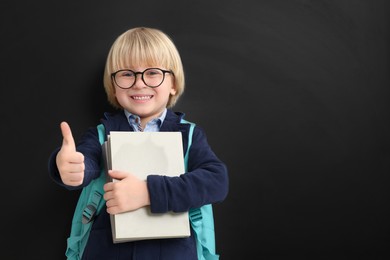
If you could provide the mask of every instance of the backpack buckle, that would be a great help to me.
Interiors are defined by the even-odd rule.
[[[97,209],[96,208],[96,207],[90,204],[84,208],[84,209],[82,217],[82,222],[83,224],[87,224],[92,221],[92,220],[96,214]]]
[[[96,215],[98,206],[102,198],[102,195],[97,191],[95,191],[92,195],[92,197],[88,205],[84,208],[82,216],[82,222],[83,224],[87,224],[91,222],[95,216]]]
[[[201,208],[195,208],[190,210],[189,215],[190,220],[194,223],[202,220],[203,216],[202,218],[202,213],[200,209]]]

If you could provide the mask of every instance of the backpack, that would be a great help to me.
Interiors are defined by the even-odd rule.
[[[104,192],[103,187],[106,181],[104,166],[102,165],[101,173],[99,177],[91,181],[90,184],[83,188],[81,192],[73,215],[70,235],[67,240],[67,245],[66,254],[68,260],[79,260],[81,259],[88,240],[94,217],[99,214],[105,203],[103,196]],[[220,256],[215,253],[215,237],[213,213],[212,205],[208,204],[199,208],[189,209],[189,216],[190,224],[194,231],[196,241],[198,260],[218,260]],[[184,160],[186,173],[187,169],[189,151],[192,141],[192,136],[195,124],[186,120],[182,119],[181,123],[190,124],[190,128],[188,141],[188,145]],[[105,140],[105,131],[103,123],[97,126],[100,144],[103,144]]]

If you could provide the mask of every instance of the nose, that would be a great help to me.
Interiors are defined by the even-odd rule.
[[[136,87],[147,87],[142,78],[142,72],[136,72],[135,75],[135,81],[133,87],[133,88]]]

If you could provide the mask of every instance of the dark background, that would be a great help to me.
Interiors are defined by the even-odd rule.
[[[1,255],[10,255],[9,259],[63,259],[71,219],[78,194],[60,188],[48,178],[47,159],[52,150],[61,143],[59,124],[63,119],[70,123],[76,140],[89,127],[97,124],[103,112],[109,110],[102,84],[102,74],[106,55],[115,38],[127,29],[137,26],[149,26],[161,29],[172,37],[182,55],[188,87],[175,109],[187,113],[187,119],[203,126],[214,150],[229,166],[230,190],[227,200],[214,206],[217,248],[222,260],[264,259],[384,259],[389,256],[390,218],[389,175],[390,171],[389,48],[389,2],[385,0],[326,0],[162,1],[4,1],[0,3],[1,64],[0,95],[3,148],[1,153],[2,171],[1,199],[2,231]]]

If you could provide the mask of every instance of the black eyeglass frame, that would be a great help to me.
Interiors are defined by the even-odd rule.
[[[164,82],[165,78],[165,74],[168,73],[172,74],[174,77],[174,75],[173,71],[169,70],[165,70],[158,68],[148,68],[141,72],[136,72],[132,70],[128,69],[122,69],[115,72],[111,74],[111,78],[112,80],[116,85],[117,86],[122,89],[129,89],[134,86],[137,80],[137,75],[140,74],[141,74],[141,78],[144,84],[149,87],[152,88],[156,88],[158,87]],[[161,82],[161,83],[156,86],[151,86],[146,83],[144,79],[144,72],[149,70],[153,69],[161,71],[163,74],[163,78]],[[126,88],[122,87],[117,83],[115,78],[116,74],[124,71],[128,71],[134,73],[135,77],[134,83],[129,87]]]

